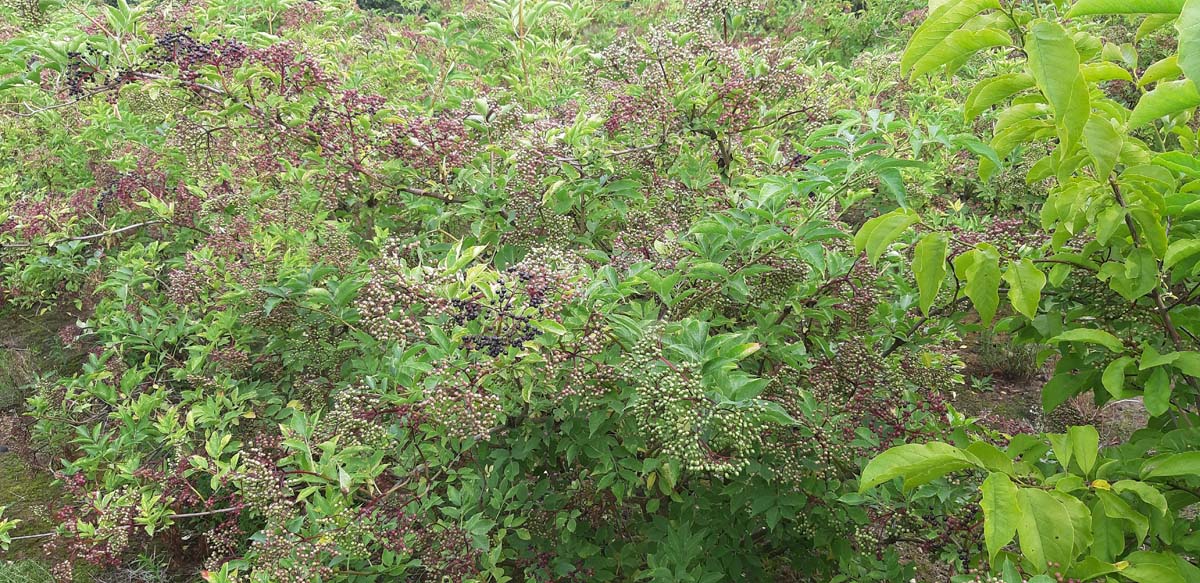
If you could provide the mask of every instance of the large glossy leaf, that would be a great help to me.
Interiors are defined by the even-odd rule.
[[[1052,562],[1064,566],[1070,565],[1074,552],[1074,532],[1072,519],[1064,505],[1058,500],[1045,491],[1029,488],[1018,489],[1018,499],[1021,510],[1017,528],[1021,551],[1037,572],[1047,572]]]
[[[1140,545],[1146,538],[1149,528],[1149,519],[1134,509],[1120,497],[1108,491],[1097,490],[1096,493],[1102,504],[1106,515],[1112,518],[1123,520],[1127,522],[1135,535],[1137,544]]]
[[[1200,0],[1187,0],[1175,25],[1178,32],[1178,65],[1188,79],[1193,83],[1193,87],[1200,87]]]
[[[927,315],[940,289],[946,274],[946,261],[948,245],[948,236],[940,231],[925,235],[915,246],[912,267],[920,294],[919,303],[922,312]]]
[[[975,307],[985,325],[990,323],[994,317],[999,305],[999,284],[1001,280],[998,252],[990,245],[984,244],[959,256],[955,261],[955,271],[965,283],[963,291]]]
[[[910,70],[917,62],[935,49],[952,33],[961,28],[963,24],[984,10],[1001,8],[997,0],[949,0],[936,8],[913,34],[901,58],[901,72],[907,76]]]
[[[1090,112],[1088,86],[1079,67],[1080,57],[1073,38],[1060,24],[1046,21],[1035,21],[1029,28],[1025,50],[1028,56],[1028,65],[1038,87],[1046,97],[1054,110],[1056,126],[1060,129],[1063,145],[1069,147],[1083,131]]]
[[[866,250],[870,262],[875,263],[889,245],[905,231],[920,220],[919,215],[910,209],[901,208],[867,221],[860,229],[854,239],[856,253]]]
[[[1131,565],[1121,572],[1122,576],[1138,583],[1187,583],[1188,579],[1184,576],[1178,558],[1164,553],[1157,553],[1149,551],[1136,551],[1125,558]]]
[[[1041,296],[1041,292],[1046,282],[1046,277],[1029,258],[1024,258],[1019,261],[1011,262],[1002,277],[1009,287],[1008,296],[1011,303],[1016,310],[1032,320],[1036,316]]]
[[[1049,340],[1050,343],[1065,342],[1081,342],[1101,345],[1114,352],[1121,352],[1123,349],[1123,345],[1117,337],[1106,331],[1096,329],[1076,328],[1062,333]]]
[[[1138,85],[1144,87],[1160,81],[1168,81],[1176,79],[1184,73],[1178,63],[1178,55],[1172,55],[1154,63],[1149,66],[1138,80]]]
[[[912,66],[911,73],[912,77],[919,77],[951,62],[963,60],[985,48],[1012,45],[1012,38],[1008,33],[997,29],[969,30],[955,30],[947,36],[944,41],[923,56]]]
[[[1113,122],[1106,118],[1098,116],[1092,116],[1086,123],[1084,129],[1084,145],[1093,161],[1096,177],[1106,177],[1110,175],[1115,167],[1123,147],[1124,133],[1116,128]]]
[[[1147,479],[1165,477],[1200,477],[1200,452],[1186,452],[1154,458],[1142,466],[1141,479]]]
[[[1165,368],[1160,367],[1153,370],[1145,385],[1144,392],[1144,404],[1148,413],[1155,417],[1164,414],[1170,408],[1171,385],[1170,375]]]
[[[990,559],[994,560],[997,554],[1012,541],[1016,534],[1021,514],[1016,487],[1007,475],[1000,473],[991,473],[981,485],[982,498],[981,505],[984,515],[984,536]]]
[[[1175,14],[1179,13],[1183,6],[1184,0],[1078,0],[1067,13],[1067,18],[1088,15],[1117,14],[1158,13]]]
[[[1151,122],[1162,117],[1176,114],[1180,112],[1200,106],[1200,91],[1191,79],[1159,83],[1156,88],[1141,97],[1128,121],[1129,128],[1136,128]]]
[[[877,456],[868,463],[862,474],[859,489],[860,493],[897,477],[903,477],[906,491],[951,472],[971,467],[983,467],[982,463],[973,455],[949,444],[938,442],[931,442],[924,444],[908,444],[894,447]]]
[[[1031,75],[1023,73],[1011,73],[987,79],[975,85],[966,99],[964,109],[964,116],[967,121],[972,120],[993,105],[1000,103],[1017,93],[1035,87],[1035,81]]]

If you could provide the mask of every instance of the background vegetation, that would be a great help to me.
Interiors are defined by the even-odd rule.
[[[1,581],[647,581],[1198,582],[1200,475],[1200,239],[1200,150],[1193,110],[1200,105],[1200,0],[794,2],[789,0],[465,1],[160,0],[99,2],[7,0],[0,9],[0,428]]]

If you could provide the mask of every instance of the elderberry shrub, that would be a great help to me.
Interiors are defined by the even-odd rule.
[[[910,500],[894,489],[872,499],[857,494],[857,476],[869,457],[895,444],[946,436],[949,398],[959,386],[954,303],[922,319],[894,256],[855,249],[850,222],[891,203],[895,168],[911,169],[929,189],[962,177],[958,152],[939,152],[927,169],[908,163],[925,128],[873,108],[916,110],[907,85],[888,85],[894,56],[866,55],[851,70],[820,64],[820,48],[772,32],[783,24],[757,1],[703,0],[608,9],[597,2],[404,3],[413,14],[388,18],[356,9],[352,1],[211,2],[171,0],[97,12],[91,4],[41,15],[1,56],[0,70],[37,72],[6,86],[0,129],[0,296],[13,306],[55,317],[51,342],[82,356],[36,382],[26,405],[32,442],[14,450],[57,472],[65,492],[53,537],[62,578],[77,566],[115,567],[148,549],[167,549],[181,577],[214,583],[308,581],[906,580],[921,558],[936,557],[959,571],[979,566],[978,521],[964,509],[975,479],[935,481]],[[983,241],[1017,254],[1039,244],[1014,220],[951,228],[953,255]],[[1069,309],[1099,291],[1080,286],[1058,299]],[[1116,334],[1131,321],[1115,309],[1099,319]],[[66,50],[25,51],[50,37],[68,39]],[[961,114],[925,104],[958,133]]]

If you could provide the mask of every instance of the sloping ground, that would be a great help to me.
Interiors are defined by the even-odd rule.
[[[55,526],[53,514],[62,494],[49,472],[34,466],[47,465],[52,461],[47,457],[35,454],[31,449],[25,429],[26,420],[20,416],[30,385],[39,374],[45,376],[69,368],[79,355],[63,349],[57,332],[75,321],[59,312],[36,315],[9,309],[0,310],[0,451],[0,506],[6,507],[4,517],[22,520],[12,535],[16,537],[52,531]],[[48,568],[55,558],[47,555],[44,538],[15,540],[8,552],[0,554],[0,583],[52,581]]]

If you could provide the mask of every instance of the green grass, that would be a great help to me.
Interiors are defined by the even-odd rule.
[[[53,578],[45,566],[37,561],[30,560],[0,561],[0,583],[55,583]]]

